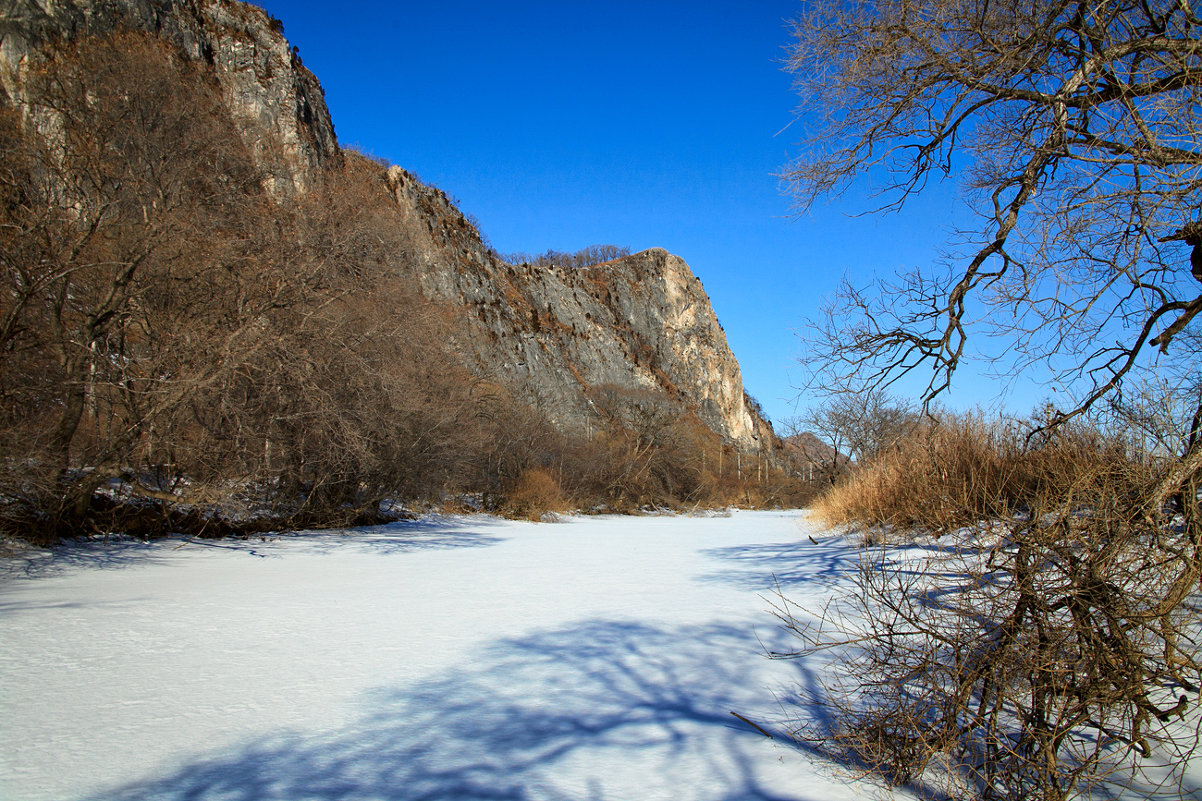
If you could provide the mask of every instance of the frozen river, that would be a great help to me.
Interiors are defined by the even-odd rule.
[[[862,797],[837,771],[784,741],[794,688],[807,679],[798,663],[768,660],[764,648],[788,646],[768,608],[774,580],[795,600],[822,602],[853,554],[839,538],[821,534],[798,512],[736,512],[728,517],[596,517],[538,525],[483,517],[446,517],[364,530],[278,537],[272,541],[75,546],[11,565],[0,583],[0,797],[11,801],[107,799],[399,801],[422,799],[829,799]],[[779,735],[771,740],[732,716],[734,710]]]
[[[855,543],[815,525],[803,512],[735,512],[728,516],[580,517],[540,525],[481,516],[443,517],[349,532],[312,532],[262,540],[74,545],[0,563],[0,798],[4,801],[604,801],[821,801],[914,796],[869,785],[787,738],[795,720],[823,721],[820,710],[799,706],[799,691],[818,691],[820,663],[767,659],[765,653],[794,646],[770,611],[778,587],[802,616],[819,612],[833,594],[849,586],[858,555]],[[1180,786],[1164,786],[1165,797],[1202,795],[1202,765],[1190,764]],[[1149,792],[1110,788],[1115,799],[1148,798]]]

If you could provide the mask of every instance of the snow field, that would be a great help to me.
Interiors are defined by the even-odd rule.
[[[863,792],[808,753],[754,731],[729,714],[734,710],[780,733],[788,720],[790,690],[805,678],[798,664],[765,659],[763,645],[787,645],[768,611],[774,573],[792,600],[820,604],[855,551],[816,530],[797,512],[737,512],[729,517],[600,517],[537,525],[480,516],[440,518],[363,530],[280,536],[269,541],[72,546],[10,566],[0,589],[0,798],[36,801],[188,799],[195,801],[476,799],[830,799],[863,797]]]

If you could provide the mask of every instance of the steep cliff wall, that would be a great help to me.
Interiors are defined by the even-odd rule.
[[[468,336],[456,345],[475,373],[505,385],[565,429],[586,430],[597,422],[596,392],[605,388],[662,393],[742,451],[776,447],[775,437],[745,396],[739,367],[702,287],[683,260],[657,248],[582,270],[505,264],[483,244],[476,230],[443,194],[396,166],[381,176],[395,200],[411,248],[405,255],[410,274],[428,296],[457,306],[466,317]],[[282,24],[257,7],[232,0],[11,0],[0,14],[0,83],[6,104],[22,105],[22,75],[57,42],[84,35],[131,29],[152,33],[174,44],[191,59],[210,65],[227,104],[278,196],[304,191],[323,167],[342,159],[321,87],[282,35]]]
[[[0,83],[6,103],[21,104],[21,78],[46,46],[83,35],[108,33],[117,30],[138,30],[157,35],[178,47],[187,57],[210,64],[230,110],[241,123],[247,143],[270,174],[271,189],[278,193],[303,190],[314,171],[340,155],[321,84],[304,66],[283,35],[281,23],[256,6],[230,0],[9,0],[0,11]]]
[[[415,275],[427,295],[461,305],[477,334],[466,344],[477,370],[498,380],[544,411],[565,428],[586,429],[597,414],[589,392],[605,387],[660,391],[697,416],[714,431],[746,451],[775,446],[771,429],[745,396],[739,367],[700,281],[683,260],[662,249],[653,249],[583,269],[506,264],[484,246],[474,228],[440,191],[427,186],[396,166],[388,171],[389,185],[405,218],[415,228]]]

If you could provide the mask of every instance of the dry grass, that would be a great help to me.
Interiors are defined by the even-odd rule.
[[[538,521],[545,513],[566,511],[570,506],[558,482],[546,469],[539,467],[523,469],[506,494],[503,510],[507,516]]]
[[[813,508],[829,524],[856,524],[869,527],[942,532],[1031,510],[1034,505],[1046,503],[1049,491],[1065,503],[1073,493],[1092,498],[1103,485],[1110,487],[1107,494],[1138,493],[1155,481],[1160,471],[1156,464],[1133,454],[1121,439],[1105,436],[1092,429],[1064,430],[1031,444],[1018,427],[968,417],[948,419],[922,428],[879,457],[848,476],[819,499]]]
[[[827,521],[863,526],[886,546],[865,548],[855,589],[823,610],[821,626],[782,605],[782,618],[804,643],[798,657],[841,648],[846,655],[812,699],[822,711],[817,727],[802,727],[798,735],[893,783],[924,783],[947,797],[1068,801],[1104,786],[1150,780],[1141,770],[1159,759],[1186,765],[1200,743],[1195,729],[1174,726],[1196,701],[1202,652],[1197,643],[1196,593],[1202,579],[1202,516],[1195,498],[1199,458],[1153,459],[1124,440],[1088,427],[1064,427],[1030,442],[1017,427],[955,418],[920,431],[854,474],[820,500],[819,512]],[[959,531],[945,547],[911,546],[874,534],[884,529],[895,533]]]

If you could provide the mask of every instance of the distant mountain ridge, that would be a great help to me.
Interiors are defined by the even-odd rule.
[[[468,324],[457,349],[475,374],[504,386],[565,430],[587,431],[602,411],[597,404],[650,393],[672,400],[741,452],[769,453],[780,448],[779,441],[743,388],[741,372],[702,285],[682,259],[657,248],[578,270],[507,263],[485,245],[476,229],[443,193],[400,168],[379,166],[381,177],[399,207],[409,245],[406,262],[426,297],[458,306]],[[210,66],[246,142],[269,176],[269,189],[278,195],[305,191],[316,172],[346,157],[339,147],[320,83],[283,36],[283,25],[260,8],[234,0],[17,0],[7,3],[0,19],[0,81],[5,105],[22,106],[22,75],[40,48],[83,35],[131,29],[152,33],[176,46],[191,59]]]

